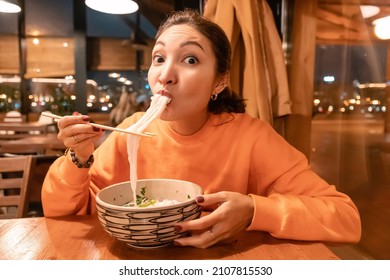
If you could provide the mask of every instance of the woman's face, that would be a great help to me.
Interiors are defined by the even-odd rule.
[[[169,95],[172,98],[166,109],[161,115],[161,119],[168,121],[185,121],[190,122],[199,119],[203,119],[208,115],[207,106],[211,96],[216,92],[218,86],[222,81],[216,77],[216,59],[209,40],[194,29],[187,25],[175,25],[163,32],[157,40],[153,49],[152,56],[152,63],[148,75],[148,81],[151,87],[153,94],[161,93]]]

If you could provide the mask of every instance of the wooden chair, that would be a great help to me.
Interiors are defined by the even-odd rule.
[[[28,186],[30,179],[30,173],[32,165],[32,156],[16,156],[18,157],[0,158],[0,218],[19,218],[26,217],[27,211],[27,196]]]

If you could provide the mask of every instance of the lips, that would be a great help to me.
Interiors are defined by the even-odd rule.
[[[169,100],[168,104],[171,102],[172,98],[172,97],[168,92],[167,90],[163,89],[160,90],[159,91],[158,89],[157,94],[163,95],[161,96],[165,96],[169,98]]]

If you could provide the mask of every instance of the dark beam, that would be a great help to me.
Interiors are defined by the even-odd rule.
[[[20,84],[21,106],[21,113],[26,117],[26,121],[28,121],[28,114],[30,111],[30,106],[28,96],[28,84],[25,79],[25,75],[27,67],[26,46],[25,18],[25,5],[24,0],[20,0],[21,11],[18,15],[18,31],[19,65],[19,75],[21,79]]]
[[[75,73],[74,77],[76,82],[75,83],[75,93],[76,99],[74,111],[76,111],[83,114],[87,114],[87,83],[86,85],[87,77],[87,68],[86,25],[86,6],[83,1],[73,0],[73,12],[74,34],[74,61]]]

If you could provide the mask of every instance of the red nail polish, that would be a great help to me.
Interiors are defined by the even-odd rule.
[[[173,243],[174,246],[182,246],[179,242],[175,241]]]
[[[100,131],[100,128],[96,127],[93,127],[93,131],[98,132]]]
[[[88,116],[82,116],[82,120],[85,121],[90,121],[90,117]]]
[[[182,229],[183,228],[179,225],[175,225],[174,227],[174,231],[178,233],[180,233]]]
[[[203,203],[204,201],[204,197],[203,196],[199,196],[195,198],[195,201],[198,203]]]

